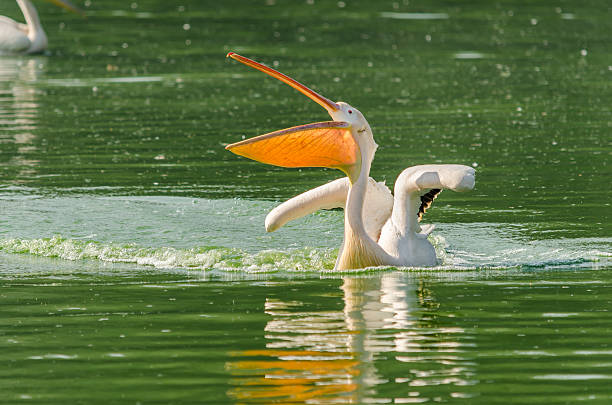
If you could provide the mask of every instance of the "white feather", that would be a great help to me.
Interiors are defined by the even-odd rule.
[[[39,19],[38,14],[33,4],[28,0],[16,0],[26,20],[26,24],[19,23],[7,17],[0,16],[0,54],[9,54],[34,53],[44,51],[47,47],[47,38]]]
[[[432,189],[449,189],[455,191],[467,191],[473,189],[475,182],[474,169],[468,166],[447,164],[448,165],[423,165],[407,168],[399,175],[394,188],[395,198],[392,215],[383,227],[379,241],[379,245],[391,256],[397,258],[400,265],[423,266],[430,266],[435,265],[437,261],[435,251],[427,237],[434,228],[428,227],[422,229],[418,222],[418,211],[421,203],[420,196]]]
[[[276,207],[267,215],[265,222],[266,231],[271,232],[275,231],[290,221],[300,218],[322,209],[345,208],[346,200],[350,186],[348,178],[344,177],[310,190],[290,199]],[[382,182],[377,182],[370,177],[365,199],[363,219],[366,231],[372,239],[378,240],[382,227],[391,214],[393,206],[393,197],[388,187]]]

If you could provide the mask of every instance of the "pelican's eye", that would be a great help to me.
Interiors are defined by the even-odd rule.
[[[349,109],[348,112],[350,115],[351,113],[352,115],[353,111]]]

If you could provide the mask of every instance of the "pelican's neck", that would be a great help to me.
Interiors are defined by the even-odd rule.
[[[363,217],[363,210],[369,175],[372,156],[368,156],[361,148],[361,159],[359,173],[349,175],[350,185],[345,208],[345,224],[344,241],[335,268],[339,270],[362,268],[387,264],[391,264],[388,256],[384,251],[367,233],[364,226]]]
[[[348,229],[357,235],[356,236],[370,239],[365,230],[363,222],[363,209],[371,163],[366,157],[366,160],[362,153],[361,167],[362,166],[357,179],[349,178],[350,182],[349,192],[347,198],[345,213],[345,234]]]
[[[31,43],[31,45],[27,52],[39,52],[46,49],[47,43],[46,35],[43,29],[37,12],[33,4],[28,0],[16,0],[25,18],[28,29],[27,35]]]
[[[377,245],[368,235],[365,229],[363,221],[363,209],[368,183],[370,170],[371,166],[377,146],[373,139],[371,129],[367,121],[364,127],[361,131],[353,132],[353,138],[362,140],[359,147],[360,153],[360,166],[357,176],[353,173],[349,174],[350,187],[347,199],[345,211],[345,234],[347,229],[352,230],[358,237]]]

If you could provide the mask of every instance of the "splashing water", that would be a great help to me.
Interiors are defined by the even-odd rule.
[[[342,213],[338,211],[321,212],[295,222],[272,234],[266,234],[262,226],[264,216],[274,204],[270,202],[245,200],[197,200],[185,198],[133,197],[64,197],[50,198],[18,197],[17,201],[1,200],[8,223],[0,234],[0,252],[7,254],[22,254],[66,260],[90,260],[114,263],[130,263],[164,269],[187,269],[256,272],[329,271],[333,268],[342,236]],[[610,264],[609,239],[597,238],[525,241],[514,235],[506,224],[473,223],[469,224],[440,224],[430,238],[436,249],[440,264],[431,270],[463,270],[532,267],[559,267],[604,266]],[[222,222],[224,229],[218,229]]]
[[[143,247],[132,244],[107,244],[91,241],[68,239],[56,235],[50,238],[36,239],[6,239],[0,241],[0,251],[13,254],[25,254],[69,260],[81,260],[90,259],[114,263],[132,263],[165,269],[176,268],[209,270],[214,269],[228,271],[269,272],[281,269],[289,271],[313,269],[328,269],[333,268],[336,253],[332,250],[314,249],[265,250],[251,255],[238,249],[226,248],[203,247],[184,249],[169,247]]]

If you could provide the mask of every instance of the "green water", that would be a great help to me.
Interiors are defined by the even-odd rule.
[[[612,242],[610,226],[612,131],[612,25],[608,1],[481,2],[256,1],[125,2],[115,0],[83,3],[88,19],[68,14],[43,1],[36,3],[49,38],[50,52],[36,56],[0,56],[0,403],[327,403],[606,404],[612,402]],[[224,150],[226,144],[281,128],[330,119],[323,109],[287,86],[224,57],[232,50],[281,70],[332,99],[349,102],[366,115],[379,146],[370,175],[391,185],[404,167],[427,163],[460,163],[476,167],[476,188],[470,193],[443,192],[423,220],[437,225],[432,238],[441,262],[433,269],[372,269],[337,274],[332,271],[342,237],[342,211],[320,211],[267,235],[263,225],[266,214],[281,201],[340,176],[336,170],[275,168],[242,159]],[[0,14],[22,19],[15,2],[1,0]]]

